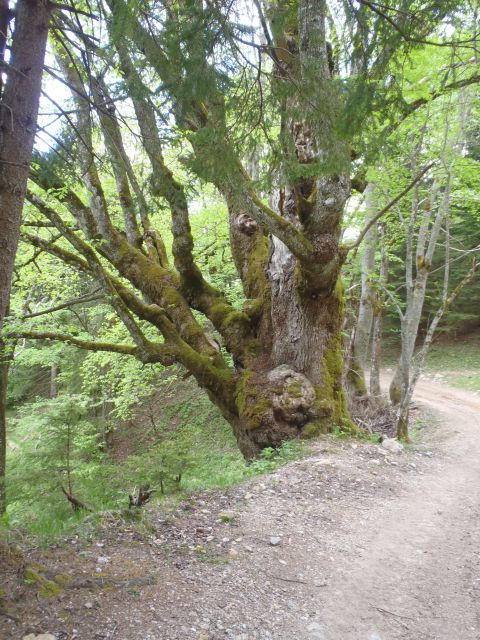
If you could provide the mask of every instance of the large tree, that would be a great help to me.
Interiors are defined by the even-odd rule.
[[[0,81],[0,331],[8,308],[12,276],[20,231],[22,211],[26,192],[29,168],[36,131],[44,60],[50,20],[54,5],[44,0],[19,0],[15,3],[0,0],[0,63],[2,74]],[[5,413],[6,391],[10,356],[4,353],[4,344],[0,338],[0,515],[5,509],[5,502],[6,420]],[[15,23],[11,37],[9,33],[11,21]]]
[[[442,35],[441,24],[459,19],[450,4],[403,2],[393,9],[369,2],[328,3],[324,0],[279,1],[264,6],[254,1],[257,27],[245,27],[232,3],[187,1],[130,3],[125,0],[109,0],[101,5],[98,22],[58,20],[56,34],[69,34],[57,44],[57,75],[71,89],[73,105],[65,111],[75,146],[64,151],[75,155],[81,179],[64,179],[70,167],[39,157],[29,201],[59,233],[52,238],[43,233],[24,235],[38,250],[49,252],[99,282],[131,340],[117,343],[52,331],[15,331],[15,336],[68,341],[82,348],[128,353],[144,362],[184,365],[231,424],[246,458],[296,435],[322,433],[336,426],[352,428],[343,391],[342,327],[344,303],[340,270],[354,244],[342,243],[342,219],[352,188],[364,189],[362,166],[396,123],[443,91],[479,80],[469,56],[470,34],[462,34],[457,44],[456,78],[447,72],[438,84],[410,103],[402,93],[401,71],[411,46],[451,46]],[[231,253],[243,288],[243,305],[236,305],[201,271],[190,226],[191,204],[189,180],[213,184],[228,208]],[[156,222],[158,206],[167,204],[171,219],[171,248]],[[149,183],[142,181],[143,165],[132,162],[132,136],[148,159]],[[172,158],[172,148],[178,149],[183,169]],[[222,348],[209,335],[214,328]],[[375,140],[371,150],[364,147],[367,140]]]

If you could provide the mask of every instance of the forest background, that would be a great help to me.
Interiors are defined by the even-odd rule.
[[[479,288],[475,259],[480,243],[478,7],[470,3],[405,3],[387,8],[375,3],[284,2],[265,6],[144,2],[137,13],[129,2],[111,2],[92,7],[77,4],[56,11],[51,23],[41,109],[4,336],[4,370],[8,377],[5,449],[7,465],[2,521],[4,529],[50,539],[128,505],[128,494],[148,484],[162,500],[177,501],[182,492],[232,484],[301,454],[305,438],[327,432],[373,437],[384,428],[408,440],[409,408],[413,389],[432,340],[427,368],[448,370],[452,382],[480,392]],[[381,365],[394,370],[389,407],[379,394]]]

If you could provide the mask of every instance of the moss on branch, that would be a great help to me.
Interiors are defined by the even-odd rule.
[[[70,334],[44,331],[14,331],[6,333],[8,338],[20,339],[56,341],[64,342],[85,350],[94,351],[104,351],[133,356],[143,362],[153,363],[157,362],[167,366],[172,365],[176,360],[178,356],[178,351],[174,346],[150,342],[145,345],[145,348],[141,348],[135,345],[120,343],[99,342],[94,340],[86,340],[78,338]]]

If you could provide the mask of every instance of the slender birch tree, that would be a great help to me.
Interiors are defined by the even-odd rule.
[[[432,171],[427,192],[423,191],[418,183],[413,190],[412,209],[408,222],[403,221],[406,228],[405,263],[405,281],[406,301],[404,310],[399,310],[401,333],[401,350],[399,362],[390,386],[390,397],[393,403],[399,405],[398,436],[408,438],[408,422],[405,398],[413,393],[411,371],[412,361],[418,337],[429,277],[431,271],[435,253],[442,234],[445,236],[445,245],[449,244],[449,224],[451,213],[451,196],[454,178],[455,166],[461,158],[465,140],[465,128],[472,101],[465,92],[460,91],[456,105],[450,98],[446,103],[443,142],[439,152],[440,166]],[[428,144],[432,134],[425,120],[412,160],[412,170],[415,170],[424,149],[424,145]],[[447,250],[445,254],[445,281],[440,308],[450,305],[452,301],[448,295],[449,277],[448,262],[450,257]],[[441,318],[431,323],[434,329]],[[420,372],[414,376],[413,388]],[[433,334],[425,348],[431,341]]]

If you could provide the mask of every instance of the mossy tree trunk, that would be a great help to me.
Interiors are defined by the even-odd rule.
[[[57,46],[57,62],[71,91],[82,185],[68,183],[41,158],[32,176],[37,188],[27,198],[70,245],[57,243],[42,235],[25,235],[36,248],[48,252],[97,282],[129,336],[129,343],[113,343],[44,331],[17,331],[15,335],[33,339],[59,339],[86,349],[129,354],[145,363],[180,364],[187,369],[230,423],[246,458],[292,437],[328,431],[336,426],[351,428],[342,385],[342,353],[343,291],[339,273],[350,248],[341,241],[342,216],[350,193],[350,150],[347,136],[339,133],[338,114],[343,111],[345,95],[327,37],[327,8],[325,0],[272,3],[262,24],[267,45],[257,50],[269,57],[270,118],[279,131],[274,185],[265,199],[243,165],[242,137],[250,132],[234,130],[240,114],[229,82],[245,75],[236,71],[226,84],[225,71],[238,55],[238,30],[221,5],[178,1],[151,21],[143,18],[157,7],[148,3],[140,16],[126,0],[106,0],[105,15],[111,46],[98,48],[88,35],[80,40],[88,55],[80,60],[74,47]],[[168,164],[164,131],[173,121],[188,152],[185,161],[196,180],[213,185],[228,207],[231,252],[244,291],[241,310],[201,272],[190,227],[190,201],[184,178]],[[126,94],[136,116],[136,138],[149,162],[150,180],[146,182],[129,157],[117,108]],[[352,74],[364,73],[369,83],[375,72],[375,62],[362,68],[362,25],[350,25],[359,32],[352,45]],[[171,252],[154,223],[159,199],[171,218]],[[265,81],[260,72],[256,86],[257,108],[263,118]],[[107,85],[106,64],[113,75],[119,67],[118,82]],[[93,143],[101,135],[103,159],[101,164]],[[144,84],[148,76],[158,88],[159,96]],[[105,188],[107,160],[113,177]],[[211,338],[211,326],[222,348]]]

